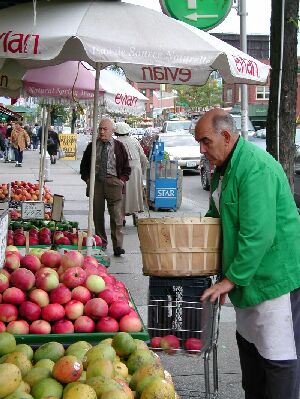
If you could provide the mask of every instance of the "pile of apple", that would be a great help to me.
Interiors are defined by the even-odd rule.
[[[187,353],[192,354],[200,354],[203,347],[203,343],[201,339],[192,337],[188,338],[182,342],[180,340],[176,335],[170,334],[169,335],[159,336],[152,337],[150,341],[150,349],[157,351],[162,350],[168,354],[172,354],[180,352],[184,349]]]
[[[33,183],[22,181],[15,181],[11,183],[11,199],[15,201],[37,201],[39,198],[39,184],[37,183]],[[43,200],[45,204],[52,204],[53,202],[53,198],[49,190],[46,186],[44,186],[43,191]]]
[[[4,183],[2,184],[0,184],[0,201],[4,201],[9,199],[9,193],[8,184]]]
[[[53,250],[45,250],[38,248],[32,249],[28,255],[22,256],[16,247],[7,246],[4,267],[0,272],[0,332],[5,331],[15,334],[45,334],[54,333],[58,334],[102,332],[138,332],[142,330],[142,323],[130,300],[124,283],[118,280],[112,275],[108,273],[105,266],[101,264],[92,256],[84,256],[78,251],[71,250],[62,255],[58,252]]]
[[[34,227],[29,230],[29,246],[42,245],[50,245],[53,243],[59,245],[71,245],[78,246],[79,237],[78,236],[78,232],[73,233],[69,231],[58,231],[52,232],[48,227],[43,227],[39,229]],[[14,230],[8,230],[7,239],[7,245],[24,246],[26,242],[25,232],[22,228]],[[102,242],[101,238],[97,235],[93,236],[96,247],[97,246],[101,246]],[[83,238],[82,245],[86,247],[87,233],[83,232]]]

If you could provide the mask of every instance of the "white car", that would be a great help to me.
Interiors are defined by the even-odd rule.
[[[187,133],[178,133],[175,132],[171,133],[163,133],[159,135],[159,140],[164,142],[164,149],[169,155],[170,160],[177,160],[179,166],[183,169],[193,169],[198,170],[200,163],[200,145],[191,134]]]
[[[165,121],[163,124],[161,132],[164,133],[170,133],[174,132],[179,131],[187,133],[189,132],[190,124],[191,126],[191,121],[189,120],[172,120],[168,121]]]

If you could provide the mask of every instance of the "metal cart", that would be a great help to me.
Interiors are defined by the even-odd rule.
[[[219,327],[220,308],[219,303],[212,304],[208,302],[203,303],[199,301],[200,294],[215,280],[209,277],[164,278],[154,277],[150,277],[148,301],[148,330],[150,337],[157,336],[163,336],[171,334],[176,335],[180,340],[182,347],[175,352],[191,357],[198,356],[200,361],[203,359],[204,365],[204,381],[205,393],[199,390],[177,389],[179,396],[183,399],[218,399],[218,377],[217,350]],[[185,340],[192,337],[201,339],[203,345],[201,351],[194,354],[190,354],[183,349]]]

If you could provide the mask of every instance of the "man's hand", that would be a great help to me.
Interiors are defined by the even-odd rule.
[[[235,287],[234,283],[232,283],[229,279],[225,278],[220,281],[220,282],[205,290],[205,291],[201,297],[201,301],[204,301],[208,299],[211,301],[209,302],[215,302],[220,296],[220,302],[222,306],[225,302],[226,295]]]

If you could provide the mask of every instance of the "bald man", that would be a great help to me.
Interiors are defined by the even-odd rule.
[[[271,155],[239,136],[233,118],[221,109],[213,109],[205,114],[198,122],[195,129],[195,138],[200,144],[200,151],[216,166],[211,183],[210,207],[207,216],[220,217],[221,221],[223,241],[222,252],[222,270],[223,280],[205,291],[201,299],[214,301],[219,297],[223,304],[227,293],[235,308],[237,327],[236,337],[239,350],[242,373],[242,382],[246,399],[299,399],[300,365],[300,226],[299,215],[285,174],[281,166]]]

